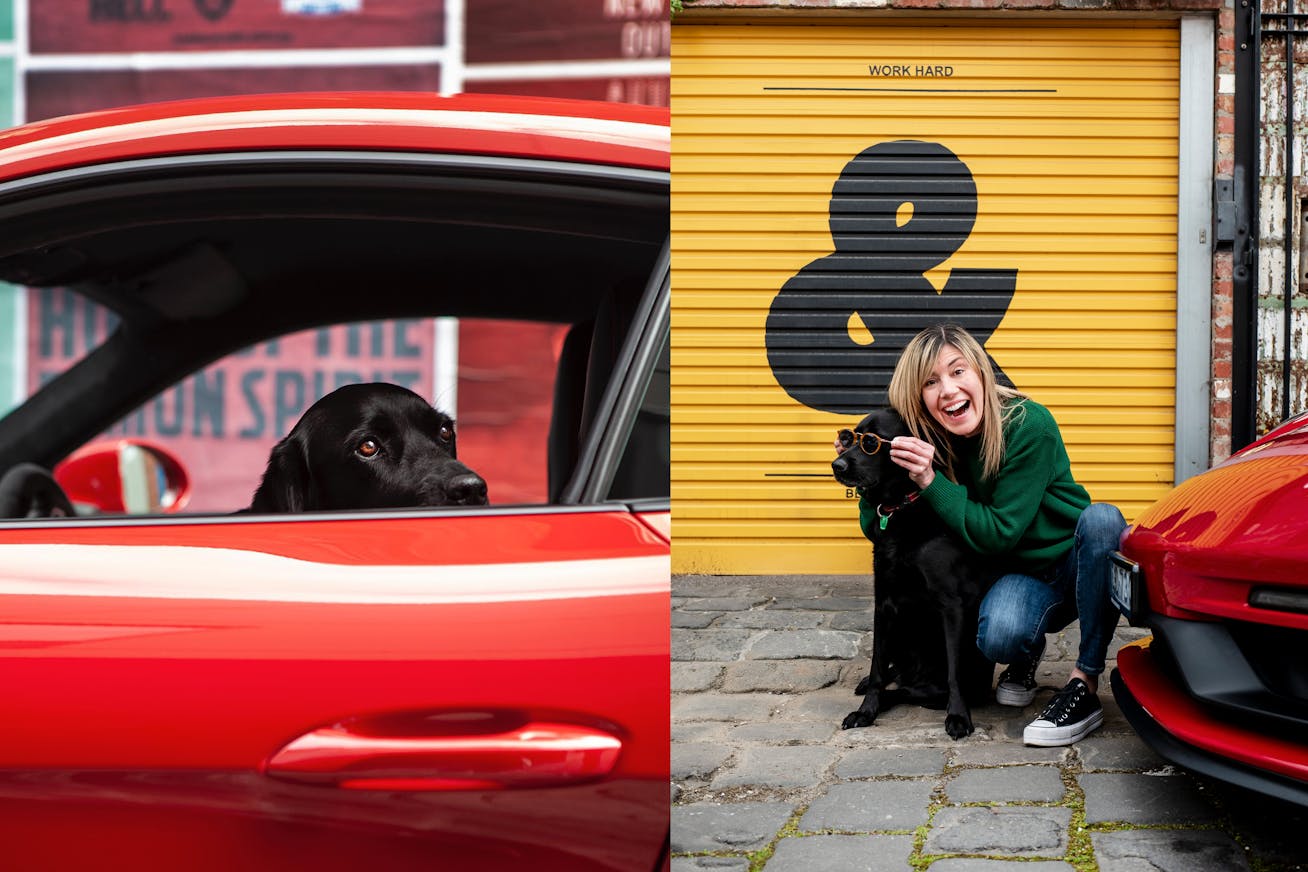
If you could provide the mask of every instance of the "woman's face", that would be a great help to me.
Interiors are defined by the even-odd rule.
[[[937,422],[949,432],[958,436],[969,437],[977,434],[981,428],[984,403],[980,376],[956,346],[946,345],[939,354],[922,390],[923,401],[928,411]]]

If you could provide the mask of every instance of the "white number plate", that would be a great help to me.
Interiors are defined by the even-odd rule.
[[[1144,587],[1139,565],[1114,551],[1110,556],[1110,595],[1113,602],[1121,611],[1131,625],[1137,626],[1143,623]]]

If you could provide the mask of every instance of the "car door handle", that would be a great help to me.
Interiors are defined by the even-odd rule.
[[[461,734],[450,730],[460,722],[447,716],[429,721],[410,716],[397,723],[371,719],[338,723],[306,733],[281,748],[265,763],[264,774],[283,780],[353,789],[416,791],[447,790],[493,790],[564,785],[599,778],[613,771],[622,748],[622,741],[609,731],[575,724],[530,721],[506,724],[501,716],[488,724],[469,718],[471,729]]]

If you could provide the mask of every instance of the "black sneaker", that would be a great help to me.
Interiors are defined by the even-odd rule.
[[[1037,684],[1035,677],[1036,671],[1045,649],[1043,637],[1039,647],[1034,651],[1029,661],[1025,662],[1020,661],[1012,663],[1000,674],[995,694],[996,702],[1002,705],[1024,707],[1032,702],[1036,694]]]
[[[1075,743],[1100,726],[1103,720],[1103,710],[1096,694],[1091,692],[1087,684],[1079,678],[1073,678],[1061,691],[1057,692],[1046,706],[1039,717],[1026,726],[1024,732],[1024,744],[1039,746],[1063,746]]]

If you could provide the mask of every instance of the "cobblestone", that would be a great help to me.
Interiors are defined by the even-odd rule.
[[[946,784],[946,792],[949,800],[956,803],[1001,802],[1029,802],[1056,803],[1062,799],[1065,789],[1059,769],[1053,766],[1034,765],[1028,766],[987,769],[973,769],[960,772]]]
[[[775,745],[815,743],[822,743],[830,739],[836,729],[835,725],[807,722],[772,721],[767,723],[748,723],[730,728],[727,738],[732,742],[753,743],[765,743]]]
[[[817,629],[827,621],[828,616],[819,612],[803,611],[752,610],[719,615],[714,625],[719,628],[736,628],[760,630],[765,629],[796,630],[801,629]]]
[[[671,775],[675,782],[693,778],[704,778],[716,770],[732,757],[732,748],[720,744],[681,742],[673,745],[671,752]]]
[[[1092,736],[1077,745],[1077,749],[1084,770],[1088,772],[1129,770],[1138,771],[1160,771],[1171,767],[1140,741],[1134,738],[1101,738]]]
[[[671,690],[675,693],[708,690],[717,680],[724,668],[724,664],[673,662],[671,666]]]
[[[866,832],[910,830],[927,822],[932,783],[925,781],[860,782],[834,783],[824,795],[812,803],[799,822],[802,831],[838,830],[849,832]]]
[[[721,688],[727,692],[746,692],[763,691],[793,693],[814,690],[834,684],[840,676],[841,664],[836,662],[807,660],[802,659],[779,662],[753,661],[732,664],[726,667]]]
[[[757,634],[751,630],[728,629],[714,629],[675,628],[671,629],[671,660],[676,661],[734,661],[740,659],[746,645]]]
[[[820,781],[825,771],[835,760],[837,753],[833,748],[806,746],[782,747],[746,746],[736,753],[737,765],[719,772],[712,782],[712,787],[716,789],[747,785],[756,785],[768,787],[803,787]]]
[[[1251,869],[1245,853],[1235,841],[1225,834],[1207,830],[1129,830],[1120,832],[1092,834],[1091,839],[1099,864],[1100,872],[1134,872],[1143,868],[1160,872],[1234,872]]]
[[[749,872],[749,862],[747,858],[741,857],[678,857],[672,859],[671,872]]]
[[[746,655],[749,659],[762,660],[797,659],[847,660],[857,655],[862,634],[856,632],[817,629],[813,630],[765,631],[749,645]]]
[[[836,777],[847,779],[868,778],[886,776],[928,776],[941,774],[948,756],[944,750],[930,749],[860,749],[846,752],[835,769]]]
[[[1126,773],[1089,773],[1080,776],[1079,781],[1085,795],[1086,821],[1091,824],[1112,821],[1146,825],[1159,825],[1185,823],[1208,823],[1214,820],[1215,812],[1199,795],[1193,783],[1186,775],[1153,775]]]
[[[822,870],[845,872],[898,872],[908,869],[908,860],[913,848],[912,837],[900,835],[818,835],[799,838],[783,838],[777,845],[775,854],[767,863],[767,872],[816,872]]]
[[[684,853],[734,850],[753,851],[768,845],[795,810],[792,805],[780,803],[738,803],[734,804],[697,804],[673,807],[671,829],[671,848],[674,853]]]
[[[1068,847],[1071,809],[1055,807],[964,807],[942,809],[935,816],[923,850],[927,854],[981,854],[1026,857],[1030,856],[1061,857]]]

